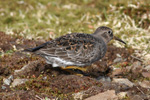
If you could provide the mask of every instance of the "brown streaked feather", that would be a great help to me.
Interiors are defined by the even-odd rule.
[[[113,39],[113,38],[125,44],[125,42],[118,38],[114,36],[113,35],[113,30],[108,27],[104,26],[100,26],[102,27],[98,27],[93,34],[77,33],[68,34],[55,39],[55,40],[50,41],[43,44],[37,47],[33,48],[25,49],[25,51],[32,52],[36,53],[36,54],[40,55],[45,58],[47,63],[52,65],[54,67],[65,66],[63,67],[70,66],[84,66],[89,65],[102,58],[105,54],[107,50],[107,43]]]
[[[35,52],[38,54],[42,54],[46,55],[53,56],[61,58],[65,60],[68,60],[74,62],[90,62],[91,59],[94,59],[94,55],[93,57],[90,57],[91,56],[91,51],[93,51],[94,46],[95,48],[95,43],[93,37],[89,34],[84,34],[80,33],[80,34],[75,33],[73,34],[69,34],[56,39],[52,41],[50,41],[54,43],[49,43],[44,47],[37,51]],[[89,56],[90,58],[89,60]],[[90,38],[92,39],[89,39]]]

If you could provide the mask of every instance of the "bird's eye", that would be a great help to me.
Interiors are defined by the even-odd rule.
[[[112,31],[108,31],[109,35],[113,35]]]

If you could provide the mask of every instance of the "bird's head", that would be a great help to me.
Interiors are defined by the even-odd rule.
[[[101,37],[104,41],[106,43],[107,43],[113,39],[117,40],[125,44],[127,44],[122,40],[113,35],[113,30],[111,28],[104,26],[100,26],[102,27],[98,27],[96,30],[93,34],[93,35],[97,37]]]

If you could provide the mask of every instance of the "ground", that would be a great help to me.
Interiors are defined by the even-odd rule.
[[[130,87],[128,85],[116,83],[112,81],[115,78],[121,78],[128,79],[135,84],[144,80],[150,80],[141,75],[143,71],[134,73],[135,69],[131,66],[139,67],[139,65],[133,64],[139,61],[136,59],[131,57],[131,55],[134,51],[133,49],[129,49],[119,48],[112,45],[108,46],[108,50],[105,56],[102,60],[95,63],[91,65],[87,72],[81,72],[75,69],[74,71],[84,75],[82,76],[75,75],[59,68],[54,68],[50,65],[46,64],[44,59],[36,55],[31,54],[31,55],[25,52],[14,50],[13,52],[14,44],[16,49],[36,46],[43,43],[45,41],[39,40],[38,41],[25,39],[21,37],[12,37],[2,32],[0,32],[2,44],[1,43],[0,47],[6,54],[0,58],[1,63],[0,66],[1,83],[0,98],[3,99],[21,99],[25,98],[32,99],[45,98],[58,99],[56,98],[65,99],[75,99],[74,94],[83,91],[87,93],[81,98],[83,99],[97,94],[109,90],[115,90],[117,94],[125,91],[131,95],[124,96],[124,99],[128,99],[137,94],[142,97],[148,99],[149,92],[147,88],[144,88],[139,85],[137,85]],[[3,81],[13,74],[13,83],[17,79],[29,79],[24,83],[13,87],[13,85],[6,85]],[[118,62],[114,62],[117,57],[116,54],[120,55],[122,59]],[[118,74],[113,68],[113,67],[120,69]],[[25,66],[28,66],[21,70],[19,70]],[[105,81],[101,81],[103,76]],[[139,91],[136,87],[140,87]],[[129,70],[128,71],[128,67],[131,67]],[[16,41],[19,39],[20,42]],[[141,93],[144,92],[144,95]],[[12,49],[12,51],[9,50]],[[108,77],[108,82],[107,80]]]
[[[0,99],[5,100],[39,100],[43,99],[47,100],[51,99],[56,100],[77,100],[97,98],[107,97],[111,100],[149,100],[150,98],[150,54],[149,56],[150,50],[150,34],[149,36],[150,28],[150,4],[149,0],[142,1],[138,0],[115,1],[111,0],[104,2],[105,1],[85,0],[81,1],[67,0],[37,0],[39,1],[29,0],[20,1],[12,0],[6,0],[0,3],[0,52]],[[79,70],[71,70],[82,75],[76,75],[60,68],[54,68],[50,65],[46,64],[45,60],[39,56],[26,52],[22,52],[23,49],[37,46],[45,42],[53,39],[57,37],[68,33],[77,32],[92,33],[98,26],[109,26],[114,30],[114,34],[126,42],[126,46],[120,43],[113,41],[108,44],[107,52],[104,58],[91,65],[85,73]]]

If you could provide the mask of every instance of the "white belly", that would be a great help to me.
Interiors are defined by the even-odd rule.
[[[64,67],[72,65],[75,65],[75,63],[70,61],[67,61],[61,58],[55,57],[50,57],[46,56],[45,59],[46,57],[46,61],[48,64],[52,64],[53,67],[62,67],[63,66]]]

